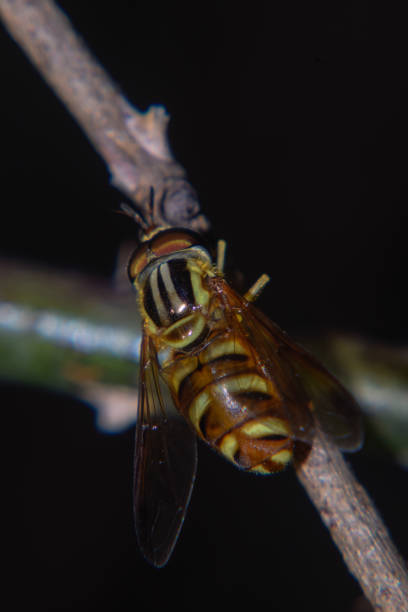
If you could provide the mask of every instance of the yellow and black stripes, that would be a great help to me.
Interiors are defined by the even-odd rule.
[[[191,310],[197,303],[193,290],[190,271],[189,271],[186,259],[176,259],[162,264],[158,270],[162,283],[160,289],[168,311],[175,320],[181,317],[187,310]]]
[[[179,360],[176,365],[165,367],[166,378],[175,395],[184,415],[191,423],[199,435],[218,451],[240,468],[261,473],[269,473],[283,469],[292,456],[292,443],[290,427],[280,413],[281,398],[274,384],[260,372],[251,352],[244,339],[238,338],[230,332],[210,339],[206,346],[194,356],[187,356]]]
[[[158,328],[165,327],[184,316],[187,312],[192,310],[197,305],[192,285],[190,272],[188,269],[186,258],[167,261],[155,267],[154,267],[145,284],[144,291],[143,305],[146,312]]]
[[[291,458],[293,442],[290,426],[284,414],[285,404],[275,384],[264,373],[253,349],[244,335],[234,332],[223,310],[223,304],[211,289],[208,279],[221,274],[212,264],[208,252],[199,243],[196,236],[188,232],[164,230],[151,236],[140,248],[129,265],[129,275],[136,288],[141,291],[141,306],[147,329],[156,339],[158,347],[163,345],[170,350],[170,360],[161,368],[180,411],[204,440],[240,468],[266,474],[282,469]],[[266,280],[256,284],[247,297],[255,298]],[[219,248],[218,267],[223,268],[224,251]]]

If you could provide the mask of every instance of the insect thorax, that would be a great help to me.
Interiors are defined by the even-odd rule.
[[[180,350],[188,350],[203,341],[208,334],[208,308],[210,300],[210,293],[207,286],[207,277],[213,273],[209,258],[202,256],[194,247],[158,259],[150,265],[141,288],[141,308],[150,332],[160,337],[163,342],[173,348]]]

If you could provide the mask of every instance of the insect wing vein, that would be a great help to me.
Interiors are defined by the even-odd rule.
[[[331,374],[311,355],[287,336],[278,326],[271,321],[261,312],[250,305],[254,317],[258,325],[262,326],[267,336],[274,336],[279,339],[280,347],[280,357],[290,364],[310,399],[309,407],[317,419],[323,431],[328,434],[342,450],[352,452],[360,449],[363,442],[363,432],[361,412],[357,403],[352,396],[335,377]]]
[[[287,336],[282,330],[260,311],[234,291],[222,280],[221,294],[226,302],[226,309],[239,314],[240,321],[239,325],[243,327],[265,366],[265,372],[275,383],[282,394],[288,419],[292,425],[294,438],[310,443],[313,443],[314,425],[315,418],[324,432],[329,434],[336,444],[344,451],[356,451],[362,446],[363,434],[360,410],[352,395],[311,355]],[[238,325],[236,315],[231,317],[232,325]]]
[[[175,406],[169,390],[160,375],[160,368],[154,343],[148,334],[144,333],[141,348],[140,386],[136,435],[135,462],[135,515],[136,531],[140,547],[144,555],[154,566],[161,567],[166,563],[171,554],[179,534],[189,502],[196,472],[197,454],[195,436]]]

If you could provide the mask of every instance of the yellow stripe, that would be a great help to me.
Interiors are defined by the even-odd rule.
[[[289,449],[284,449],[271,455],[266,460],[277,464],[275,470],[266,468],[262,463],[250,468],[250,471],[261,474],[270,474],[276,471],[280,471],[291,461],[292,457],[292,453]]]
[[[172,373],[171,378],[171,383],[174,390],[178,396],[180,386],[183,381],[191,374],[197,369],[198,363],[197,357],[192,357],[187,359],[181,359],[177,367],[175,367]]]
[[[219,400],[228,395],[234,393],[253,391],[268,394],[270,391],[267,380],[256,374],[251,373],[232,376],[223,379],[218,382],[214,382],[200,392],[193,400],[190,405],[189,414],[191,421],[199,433],[201,432],[199,423],[204,413],[208,408],[213,400],[213,394],[217,396]],[[273,432],[268,430],[269,434]],[[286,430],[285,435],[288,435]]]
[[[201,270],[189,262],[188,263],[188,269],[190,273],[190,279],[191,283],[196,304],[202,306],[207,306],[209,302],[210,296],[209,292],[204,288],[203,283],[203,275]]]
[[[260,393],[271,394],[271,389],[268,383],[268,381],[257,374],[248,373],[238,375],[222,379],[217,386],[226,388],[227,391],[231,393],[259,392]]]
[[[226,457],[232,461],[234,461],[234,457],[239,447],[239,444],[236,437],[232,432],[228,434],[224,435],[219,445],[219,449],[222,454]]]
[[[208,347],[202,354],[201,359],[202,363],[207,363],[219,357],[235,354],[245,355],[248,356],[248,354],[243,346],[240,342],[238,338],[231,339],[220,341],[213,341]]]
[[[272,435],[288,436],[290,433],[287,423],[281,419],[273,417],[267,417],[250,421],[241,427],[242,432],[249,437],[254,438],[260,438]]]
[[[162,325],[168,324],[169,320],[168,313],[166,308],[161,297],[159,288],[158,283],[158,269],[156,266],[153,270],[150,276],[150,283],[152,291],[154,302]]]
[[[191,422],[199,433],[202,433],[200,427],[200,421],[205,412],[211,404],[212,398],[210,393],[208,389],[204,389],[201,393],[198,394],[192,402],[189,409],[189,414]]]
[[[272,456],[271,457],[272,460],[280,464],[285,465],[290,461],[292,457],[292,452],[289,450],[285,449],[280,451]]]
[[[177,314],[181,314],[186,308],[187,304],[180,299],[177,293],[176,289],[172,280],[169,268],[168,263],[165,263],[160,266],[160,272],[171,306]]]

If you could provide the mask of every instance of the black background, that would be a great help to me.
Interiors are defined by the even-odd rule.
[[[364,2],[295,4],[266,10],[262,4],[208,3],[71,2],[60,2],[87,43],[133,104],[143,110],[153,103],[163,104],[171,114],[170,137],[175,157],[184,165],[217,235],[228,240],[230,264],[240,269],[250,284],[264,270],[273,278],[261,307],[284,328],[293,332],[348,331],[401,345],[406,339],[406,248],[408,141],[407,41],[404,16],[395,9],[375,9]],[[81,404],[50,393],[5,386],[5,436],[12,449],[8,470],[16,482],[12,497],[12,547],[8,562],[16,579],[15,606],[37,605],[43,610],[147,610],[176,605],[179,611],[199,606],[232,608],[267,606],[269,610],[349,610],[359,591],[291,470],[270,480],[243,475],[200,446],[199,477],[183,532],[169,565],[161,571],[146,565],[137,551],[132,521],[131,496],[133,432],[115,437],[96,432],[91,413]],[[129,221],[114,213],[123,198],[110,184],[106,168],[70,116],[5,32],[1,30],[2,134],[2,191],[1,254],[110,277],[119,245],[135,232]],[[392,530],[400,551],[408,557],[406,471],[362,453],[350,459]]]

